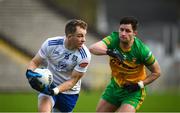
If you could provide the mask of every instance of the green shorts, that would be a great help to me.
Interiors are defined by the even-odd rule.
[[[106,88],[102,95],[102,99],[103,99],[112,104],[117,106],[118,107],[122,105],[123,104],[129,104],[135,107],[136,110],[139,109],[139,108],[142,104],[146,95],[145,88],[144,88],[141,90],[133,92],[129,92],[125,89],[121,87],[115,82],[113,78],[112,77],[111,81]]]

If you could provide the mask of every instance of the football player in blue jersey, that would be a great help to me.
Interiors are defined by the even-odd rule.
[[[38,52],[30,62],[27,68],[26,76],[32,88],[40,92],[39,96],[38,97],[38,111],[41,112],[49,112],[53,111],[68,112],[72,112],[78,98],[81,86],[81,79],[87,70],[89,64],[91,59],[91,55],[88,49],[84,44],[85,40],[86,42],[87,25],[84,21],[75,19],[71,19],[73,20],[68,21],[65,27],[65,36],[60,36],[49,38],[44,42]],[[41,65],[45,60],[48,64],[47,67],[53,74],[53,83],[49,86],[42,86],[40,82],[37,78],[43,76],[33,71]]]

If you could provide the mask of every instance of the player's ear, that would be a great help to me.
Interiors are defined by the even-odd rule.
[[[68,39],[70,39],[72,36],[72,34],[69,34],[65,37]]]

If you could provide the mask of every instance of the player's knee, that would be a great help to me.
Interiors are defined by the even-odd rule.
[[[133,106],[129,104],[125,104],[121,105],[121,107],[116,111],[121,112],[128,112],[135,113],[136,111],[134,107],[135,106]]]
[[[47,105],[43,104],[44,105],[40,105],[38,108],[38,112],[43,113],[50,113],[51,111],[51,105]]]
[[[50,99],[46,97],[41,97],[43,98],[39,99],[38,106],[38,111],[42,113],[49,112],[51,112],[52,106],[51,100]]]

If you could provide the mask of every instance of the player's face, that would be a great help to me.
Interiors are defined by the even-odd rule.
[[[85,37],[87,32],[86,29],[80,28],[82,27],[77,26],[76,29],[76,31],[72,36],[70,40],[73,48],[81,48],[85,41],[86,41],[86,37]]]
[[[134,37],[136,35],[136,31],[133,31],[132,26],[131,24],[121,24],[119,28],[119,35],[121,42],[125,43],[129,43]]]

